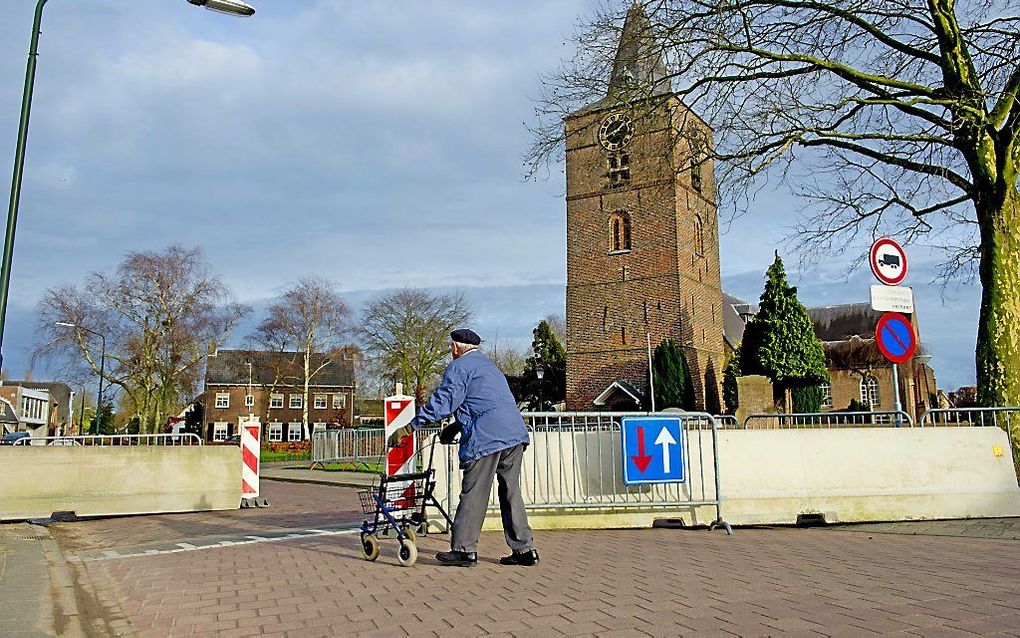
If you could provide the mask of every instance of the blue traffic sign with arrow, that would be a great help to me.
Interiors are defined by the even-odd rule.
[[[621,422],[623,477],[624,485],[673,482],[680,483],[686,482],[686,470],[684,460],[684,431],[682,419],[676,416],[656,416],[652,417],[624,417]]]

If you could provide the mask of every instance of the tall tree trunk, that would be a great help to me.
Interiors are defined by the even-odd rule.
[[[310,440],[309,427],[309,410],[308,406],[310,379],[311,374],[310,367],[310,363],[311,347],[305,349],[304,358],[304,375],[303,398],[302,404],[303,406],[302,418],[304,435],[304,440]]]
[[[1020,406],[1020,195],[1015,184],[1007,184],[1001,195],[986,203],[979,198],[976,204],[981,234],[980,280],[983,285],[976,353],[976,363],[979,404],[986,406]]]

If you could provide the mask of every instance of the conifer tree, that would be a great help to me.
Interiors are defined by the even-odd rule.
[[[735,414],[739,405],[738,398],[738,384],[737,380],[742,374],[740,368],[740,350],[739,347],[727,363],[724,369],[723,384],[723,398],[727,414]]]
[[[694,388],[686,358],[681,348],[672,339],[667,338],[656,347],[653,357],[654,389],[656,410],[661,410],[673,407],[689,410],[694,409]]]
[[[525,364],[525,369],[522,376],[526,385],[525,393],[531,409],[545,410],[549,403],[556,403],[565,399],[566,385],[566,360],[565,349],[548,321],[543,319],[534,329],[532,346],[533,356],[529,357]],[[544,374],[541,380],[537,379],[536,369],[540,364]]]
[[[765,287],[760,299],[758,312],[746,326],[740,350],[741,355],[740,368],[744,374],[761,374],[771,379],[777,391],[798,387],[816,385],[830,380],[825,363],[823,345],[815,335],[812,323],[805,308],[798,300],[796,287],[789,286],[782,261],[777,252],[774,263],[767,270]]]

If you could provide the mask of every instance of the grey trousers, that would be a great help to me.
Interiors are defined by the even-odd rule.
[[[485,516],[494,475],[498,482],[498,495],[504,533],[507,544],[513,551],[522,552],[534,549],[532,530],[529,525],[520,488],[520,478],[524,448],[523,444],[477,459],[463,468],[462,484],[459,503],[454,518],[451,543],[452,551],[476,552],[477,546]]]

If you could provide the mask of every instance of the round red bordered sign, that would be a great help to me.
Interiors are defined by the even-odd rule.
[[[878,321],[875,333],[876,345],[882,353],[889,361],[899,364],[905,363],[911,359],[916,349],[916,336],[910,320],[902,314],[889,312],[883,315]]]
[[[905,278],[907,274],[907,259],[904,249],[894,240],[888,237],[882,237],[874,242],[869,252],[869,263],[873,273],[880,282],[886,285],[893,286],[899,285]]]

